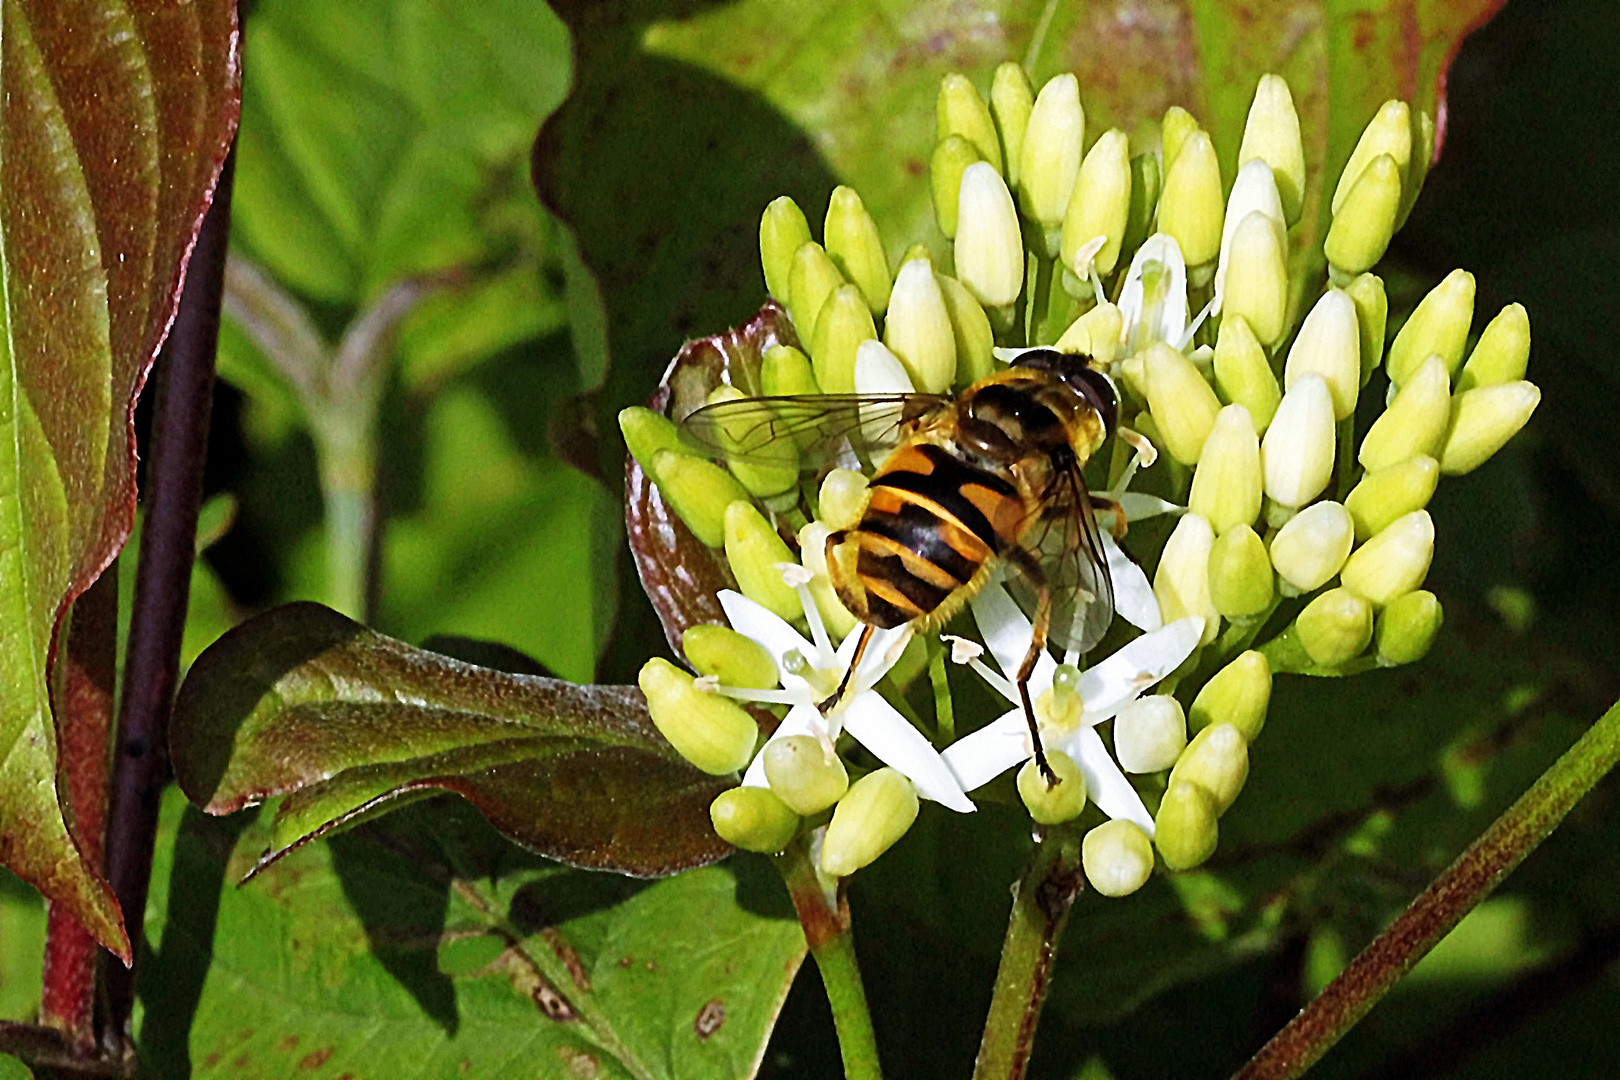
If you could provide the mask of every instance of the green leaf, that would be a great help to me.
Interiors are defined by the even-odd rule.
[[[138,1040],[144,1075],[193,1077],[400,1076],[667,1078],[752,1076],[806,945],[784,893],[763,860],[739,860],[650,884],[550,865],[512,848],[452,803],[412,808],[271,866],[249,887],[230,888],[268,840],[266,827],[240,818],[212,820],[170,797],[163,808],[147,930],[153,951],[140,984],[145,1013]]]
[[[417,649],[380,635],[318,605],[303,602],[276,609],[236,627],[199,658],[180,690],[170,730],[175,776],[191,800],[212,814],[224,814],[284,794],[261,868],[304,843],[438,790],[453,791],[470,801],[499,829],[528,848],[571,864],[652,877],[714,862],[730,851],[709,827],[708,804],[729,784],[687,766],[654,729],[639,691],[629,687],[580,686],[552,679],[495,672]]]
[[[99,0],[7,0],[0,12],[4,112],[0,119],[0,231],[3,247],[4,335],[0,343],[0,642],[0,861],[71,912],[104,944],[127,957],[128,948],[115,901],[94,867],[86,865],[56,793],[57,736],[48,692],[61,616],[113,558],[129,532],[135,507],[133,402],[172,316],[185,261],[235,125],[237,82],[233,2],[210,0],[184,6]]]
[[[5,944],[0,950],[0,1020],[33,1021],[37,1014],[41,996],[41,976],[46,927],[45,905],[37,893],[8,872],[0,869],[0,941]]]
[[[0,1054],[0,1080],[33,1080],[34,1074],[22,1061],[8,1054]]]

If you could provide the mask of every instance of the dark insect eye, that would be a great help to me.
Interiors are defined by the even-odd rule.
[[[1104,373],[1088,367],[1079,372],[1078,383],[1089,404],[1096,408],[1103,419],[1106,432],[1112,433],[1116,429],[1118,399],[1117,392],[1110,378]]]

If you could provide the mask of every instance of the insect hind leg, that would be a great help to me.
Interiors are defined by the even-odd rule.
[[[1008,559],[1026,579],[1037,595],[1036,608],[1033,619],[1032,638],[1025,656],[1018,669],[1015,681],[1032,741],[1034,762],[1050,789],[1059,782],[1046,757],[1029,689],[1029,681],[1040,657],[1046,648],[1052,609],[1052,595],[1046,576],[1037,559],[1022,550],[1015,549],[1008,553]]]
[[[819,702],[816,707],[822,716],[826,716],[839,702],[846,691],[855,671],[858,667],[869,644],[875,629],[872,624],[863,624],[860,637],[857,642],[853,656],[836,690],[828,697]]]

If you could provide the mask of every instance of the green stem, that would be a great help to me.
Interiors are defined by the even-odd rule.
[[[929,653],[929,673],[932,686],[935,708],[935,728],[934,741],[936,748],[943,749],[955,741],[955,730],[953,701],[949,684],[946,660],[950,648],[938,639],[930,637],[928,645]]]
[[[839,886],[835,899],[828,893],[809,856],[808,836],[801,836],[774,860],[784,880],[806,936],[808,947],[819,968],[832,1013],[847,1080],[881,1080],[882,1075],[873,1028],[855,952],[847,901]]]
[[[1026,871],[1017,885],[992,998],[973,1075],[975,1080],[1016,1080],[1025,1074],[1041,1009],[1048,988],[1058,942],[1076,897],[1085,885],[1081,865],[1081,833],[1067,826],[1049,827],[1033,851]]]
[[[372,560],[376,545],[376,430],[370,416],[335,415],[331,423],[313,423],[325,513],[328,604],[338,611],[361,622],[369,622],[373,614],[371,600]]]
[[[1614,705],[1385,930],[1315,1000],[1276,1035],[1236,1075],[1235,1080],[1289,1080],[1304,1073],[1381,999],[1383,995],[1471,910],[1486,898],[1557,826],[1578,801],[1620,760],[1620,705]]]

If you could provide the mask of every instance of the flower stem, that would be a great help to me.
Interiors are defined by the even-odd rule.
[[[1028,867],[1015,889],[1013,905],[989,1010],[974,1071],[974,1080],[1016,1080],[1025,1074],[1039,1016],[1049,984],[1057,946],[1072,905],[1085,883],[1081,867],[1081,833],[1069,826],[1049,827],[1032,853]]]
[[[840,886],[835,896],[829,895],[810,858],[807,836],[801,836],[774,860],[784,880],[806,936],[807,943],[820,971],[831,1009],[847,1080],[881,1080],[881,1069],[872,1024],[854,946],[847,900]]]
[[[1620,759],[1620,703],[1615,704],[1445,871],[1308,1006],[1265,1045],[1236,1076],[1235,1080],[1286,1080],[1303,1074],[1381,999],[1383,995],[1535,849],[1574,806]]]
[[[325,509],[327,585],[327,602],[336,610],[362,622],[369,621],[372,611],[373,556],[377,539],[375,493],[376,467],[375,417],[363,410],[359,416],[338,417],[333,424],[314,424],[319,462],[319,473]]]
[[[949,647],[936,638],[930,638],[928,643],[929,657],[928,662],[935,707],[935,733],[934,742],[937,749],[943,749],[955,741],[955,729],[953,701],[949,684],[946,660]]]

